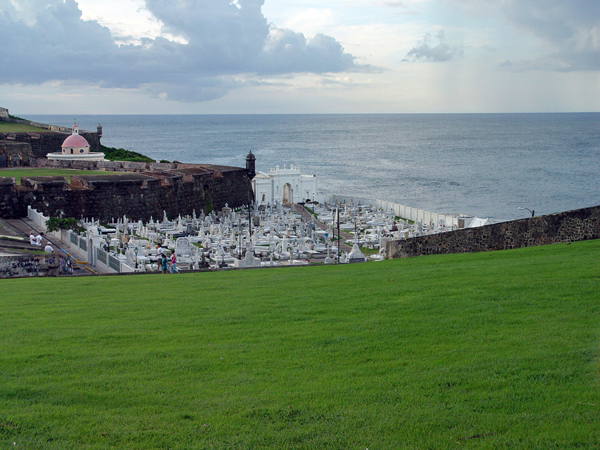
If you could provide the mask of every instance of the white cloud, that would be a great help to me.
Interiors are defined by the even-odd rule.
[[[0,0],[0,62],[3,68],[0,72],[0,83],[38,84],[50,81],[70,82],[74,80],[111,88],[132,88],[144,90],[150,94],[180,101],[205,101],[221,97],[231,90],[241,86],[234,75],[252,73],[276,75],[307,73],[349,72],[371,70],[368,66],[359,66],[334,38],[319,34],[308,40],[303,34],[270,26],[261,11],[262,0],[240,0],[236,3],[226,0],[194,0],[188,1],[146,0],[147,11],[161,24],[161,33],[184,37],[186,44],[159,36],[138,38],[139,43],[118,46],[109,28],[101,25],[95,20],[84,20],[75,0],[28,0],[16,7],[7,0]]]
[[[330,30],[336,26],[335,15],[334,11],[329,8],[309,8],[291,11],[282,22],[278,22],[278,27],[301,31],[305,35],[312,36],[318,33],[322,33],[326,30]]]
[[[440,29],[436,35],[437,41],[437,45],[432,45],[432,37],[430,33],[427,33],[419,43],[409,51],[404,61],[444,62],[450,61],[456,56],[463,56],[463,45],[451,46],[447,43],[446,43],[444,31]]]

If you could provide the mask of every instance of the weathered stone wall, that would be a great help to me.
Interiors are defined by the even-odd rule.
[[[8,256],[0,256],[0,278],[36,277],[39,276],[55,276],[59,275],[60,263],[60,257],[56,255],[47,254],[49,255],[30,255]]]
[[[61,168],[83,170],[94,170],[124,172],[136,172],[159,171],[178,169],[203,169],[207,172],[215,172],[221,170],[231,169],[231,167],[227,166],[175,163],[148,163],[121,161],[75,161],[49,160],[46,158],[37,158],[31,162],[32,166],[43,168]]]
[[[17,218],[26,217],[27,214],[26,209],[26,205],[24,206],[25,214],[22,214],[23,208],[19,203],[19,197],[16,195],[15,178],[5,177],[0,177],[0,217],[7,218]]]
[[[479,227],[471,228],[401,240],[388,242],[386,249],[389,259],[436,254],[461,253],[509,249],[515,248],[600,238],[600,206],[541,216]]]
[[[70,185],[64,177],[21,177],[21,186],[16,186],[11,178],[0,179],[0,217],[17,218],[27,216],[26,209],[28,205],[47,216],[83,218],[94,218],[106,221],[125,215],[134,220],[144,220],[162,218],[164,211],[171,218],[203,211],[219,210],[227,204],[231,207],[237,207],[248,204],[248,199],[252,197],[251,183],[244,169],[220,166],[198,166],[184,165],[192,168],[186,168],[102,176],[72,176]]]
[[[34,158],[45,158],[47,153],[58,152],[62,151],[61,147],[63,142],[71,133],[50,132],[4,133],[0,132],[0,140],[5,140],[9,141],[30,144],[31,152]],[[96,133],[88,132],[81,130],[80,134],[87,140],[90,145],[90,150],[98,152],[101,151],[100,139]]]
[[[30,144],[19,142],[0,140],[0,168],[5,167],[16,167],[29,165],[32,158],[32,150]]]

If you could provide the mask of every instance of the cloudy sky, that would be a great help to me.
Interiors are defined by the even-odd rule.
[[[0,0],[0,106],[8,107],[12,114],[225,113],[284,113],[525,112],[600,111],[600,0],[147,0]]]

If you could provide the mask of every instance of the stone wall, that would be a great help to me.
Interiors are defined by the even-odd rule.
[[[16,167],[29,165],[32,158],[32,150],[30,144],[20,142],[16,142],[4,140],[0,140],[0,168],[7,167]]]
[[[600,238],[600,206],[541,216],[479,227],[407,239],[388,242],[386,248],[387,258],[391,259],[436,254],[461,253],[509,249],[516,248]]]
[[[48,254],[46,255],[28,255],[8,256],[0,256],[0,278],[36,277],[39,276],[55,276],[59,275],[60,265],[60,256]]]
[[[170,219],[182,215],[219,210],[227,204],[234,208],[248,204],[248,199],[253,199],[251,185],[245,169],[221,166],[197,166],[180,164],[180,168],[108,175],[84,176],[72,176],[70,185],[64,177],[22,177],[20,186],[15,185],[13,178],[0,178],[0,217],[9,218],[26,217],[28,205],[47,216],[83,218],[93,218],[106,221],[126,215],[129,219],[148,221],[151,216],[155,219],[162,218],[165,211]]]
[[[66,138],[70,135],[70,133],[54,132],[32,132],[6,133],[0,132],[0,140],[29,144],[31,149],[31,153],[34,158],[45,158],[47,153],[58,152],[62,151],[62,144]],[[99,152],[101,151],[100,139],[96,133],[89,132],[81,130],[80,134],[87,140],[90,145],[90,151]]]
[[[208,172],[217,172],[222,169],[231,169],[231,167],[227,166],[175,163],[148,163],[121,161],[75,161],[49,160],[46,158],[37,158],[31,161],[31,165],[35,167],[46,168],[59,168],[83,170],[94,170],[124,172],[136,172],[159,171],[178,169],[197,169],[201,168]]]

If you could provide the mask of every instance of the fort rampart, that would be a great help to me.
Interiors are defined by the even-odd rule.
[[[32,148],[30,144],[23,142],[16,142],[8,140],[4,140],[0,139],[0,168],[9,167],[13,167],[28,166],[33,158]]]
[[[475,228],[470,228],[400,240],[391,241],[387,243],[386,252],[388,259],[438,254],[459,253],[499,250],[600,238],[600,206],[586,208],[513,221],[499,223]]]
[[[72,132],[72,128],[44,124],[23,119],[14,118],[9,115],[7,108],[0,108],[0,121],[22,125],[31,126],[39,129],[39,131],[25,132],[0,132],[0,167],[8,167],[25,166],[30,164],[29,158],[44,158],[48,153],[59,152],[64,141]],[[95,132],[80,130],[80,134],[89,142],[91,152],[101,152],[101,135]]]
[[[52,132],[29,132],[7,133],[0,132],[0,141],[8,143],[12,142],[21,144],[25,144],[29,146],[27,153],[31,153],[33,158],[44,158],[48,153],[57,152],[61,152],[61,146],[70,133]],[[101,151],[100,139],[96,133],[89,132],[81,130],[80,134],[87,140],[90,145],[90,151],[99,152]]]
[[[151,218],[162,218],[165,211],[170,218],[182,215],[219,210],[227,204],[233,208],[248,204],[249,199],[253,199],[251,184],[245,169],[225,166],[181,164],[177,163],[165,164],[160,163],[53,161],[42,159],[33,165],[115,172],[121,173],[104,174],[97,172],[92,176],[71,176],[71,183],[64,177],[22,177],[20,186],[16,184],[14,178],[0,178],[0,217],[9,218],[26,217],[28,205],[48,216],[60,217],[91,218],[107,221],[125,215],[130,219],[147,221]]]

